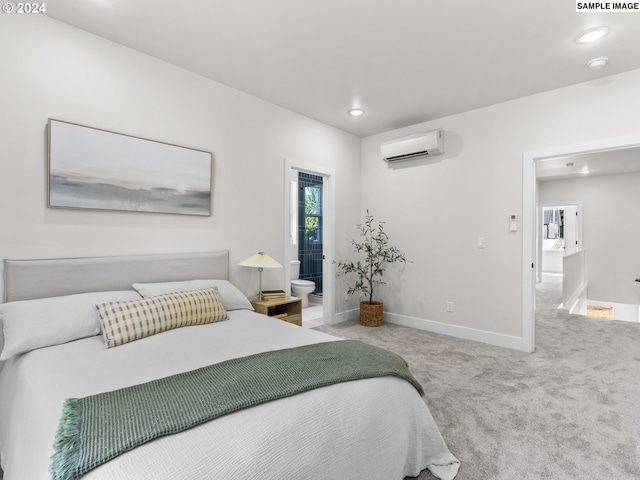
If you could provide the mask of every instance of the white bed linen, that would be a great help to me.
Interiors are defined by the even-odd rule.
[[[427,466],[439,478],[452,479],[459,465],[447,448],[426,406],[415,389],[406,381],[390,377],[344,383],[315,390],[234,413],[179,434],[162,437],[124,454],[87,474],[84,478],[91,480],[120,479],[301,479],[342,479],[393,480],[416,475]],[[334,340],[332,336],[298,327],[245,310],[229,312],[229,320],[213,324],[181,328],[106,350],[99,336],[41,349],[10,359],[0,372],[0,456],[5,473],[4,480],[49,479],[48,467],[63,402],[68,397],[80,397],[133,385],[229,359],[264,351]]]

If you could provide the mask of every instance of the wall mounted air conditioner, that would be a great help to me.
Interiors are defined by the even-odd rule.
[[[386,142],[381,145],[382,158],[387,162],[393,162],[415,158],[419,157],[436,155],[444,153],[444,133],[443,129],[438,129],[429,132],[411,135]]]

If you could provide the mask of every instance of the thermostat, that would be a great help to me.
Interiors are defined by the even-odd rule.
[[[515,214],[511,214],[509,220],[509,231],[512,232],[516,232],[518,228],[517,223],[517,215]]]

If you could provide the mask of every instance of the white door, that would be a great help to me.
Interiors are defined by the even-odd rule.
[[[577,243],[579,242],[578,229],[578,209],[576,205],[572,205],[563,207],[564,213],[564,226],[563,230],[565,243],[564,241],[565,250],[564,255],[569,255],[578,251],[582,247]]]

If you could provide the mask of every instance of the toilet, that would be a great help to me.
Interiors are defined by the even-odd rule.
[[[299,279],[300,267],[300,260],[291,260],[291,288],[292,296],[297,297],[301,299],[302,308],[309,306],[308,294],[312,293],[315,289],[315,283],[311,281]]]

